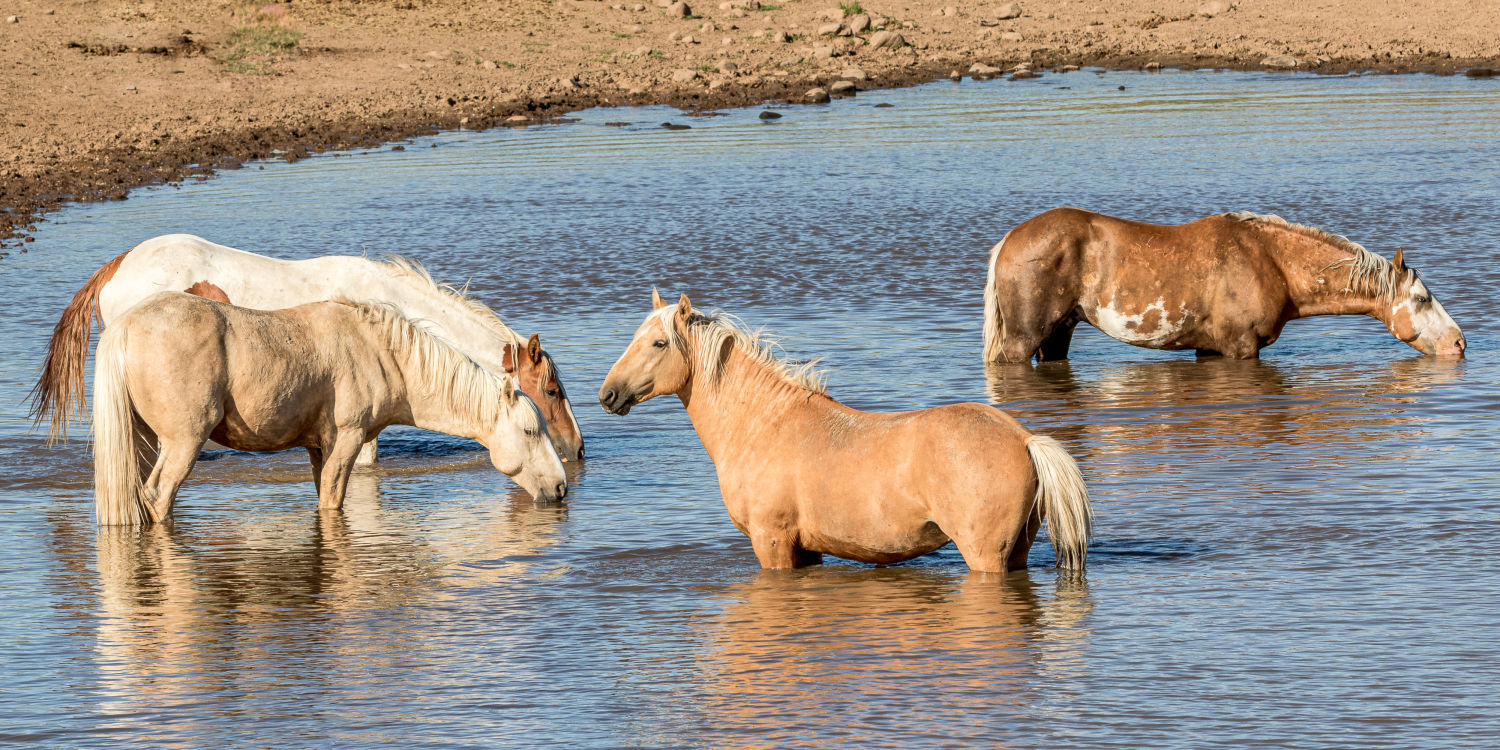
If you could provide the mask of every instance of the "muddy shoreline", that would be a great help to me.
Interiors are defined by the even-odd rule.
[[[986,77],[1006,77],[1018,65],[1028,65],[1037,77],[1063,75],[1075,67],[1114,70],[1172,69],[1269,70],[1264,61],[1247,59],[1243,54],[1201,54],[1177,52],[1102,52],[1091,54],[1040,48],[1012,55],[966,54],[919,55],[909,48],[905,56],[881,49],[826,62],[822,69],[772,76],[729,77],[705,87],[702,80],[680,85],[656,77],[648,87],[627,87],[606,77],[599,83],[575,76],[539,95],[517,97],[494,90],[475,90],[464,81],[436,82],[414,106],[376,106],[332,108],[328,115],[272,116],[263,124],[254,116],[201,118],[192,134],[78,150],[74,156],[36,160],[29,168],[0,171],[0,258],[23,251],[46,214],[68,203],[125,199],[133,188],[208,179],[216,172],[264,160],[295,160],[330,150],[369,148],[448,130],[519,126],[551,120],[588,107],[670,105],[690,114],[737,107],[802,103],[807,90],[847,78],[840,69],[862,66],[867,78],[857,83],[860,96],[878,96],[878,90],[913,86],[968,73],[973,64],[991,65],[1005,72]],[[1361,59],[1302,58],[1297,71],[1323,75],[1420,73],[1494,78],[1500,57],[1458,58],[1447,52],[1393,54],[1376,50]],[[183,36],[189,54],[202,53],[190,37]]]

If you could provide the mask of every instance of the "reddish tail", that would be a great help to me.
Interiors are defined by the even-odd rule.
[[[85,372],[94,319],[97,315],[97,298],[100,290],[111,280],[129,250],[100,267],[76,294],[55,326],[41,375],[30,393],[30,415],[35,426],[50,416],[49,445],[61,434],[66,440],[68,422],[75,413],[81,414],[86,410],[85,391]]]

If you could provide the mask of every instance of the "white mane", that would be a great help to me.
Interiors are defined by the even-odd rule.
[[[387,255],[383,266],[393,277],[414,288],[435,294],[455,304],[498,334],[512,345],[522,345],[525,340],[507,326],[491,308],[467,295],[465,291],[434,280],[426,269],[414,260],[398,255]]]
[[[819,359],[801,363],[789,361],[778,354],[779,343],[761,329],[750,330],[737,318],[721,311],[706,314],[694,308],[686,321],[691,340],[684,342],[677,334],[672,318],[678,308],[674,305],[668,305],[652,313],[646,320],[658,320],[662,325],[672,346],[685,348],[695,370],[714,383],[722,376],[724,360],[719,356],[725,341],[732,341],[739,350],[774,374],[800,387],[816,393],[827,395],[822,373],[816,369]]]
[[[1276,215],[1262,215],[1249,212],[1226,213],[1231,218],[1240,221],[1261,223],[1291,230],[1351,252],[1351,257],[1331,263],[1325,270],[1347,265],[1351,268],[1347,291],[1354,291],[1362,288],[1379,297],[1392,297],[1398,292],[1406,278],[1408,269],[1399,269],[1389,260],[1340,235],[1312,227],[1290,222]]]
[[[339,300],[355,309],[363,319],[377,327],[393,354],[408,366],[407,381],[424,395],[446,404],[455,411],[468,416],[481,425],[495,424],[508,412],[506,390],[520,391],[514,377],[504,373],[494,373],[482,367],[440,337],[421,328],[403,316],[394,305]],[[540,426],[536,409],[522,409],[520,426],[536,429]]]

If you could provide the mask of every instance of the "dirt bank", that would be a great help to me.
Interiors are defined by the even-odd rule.
[[[666,0],[521,0],[333,2],[293,0],[282,5],[227,3],[0,0],[0,255],[19,251],[43,213],[68,200],[122,199],[133,186],[196,178],[258,158],[294,159],[319,150],[366,145],[446,129],[530,122],[588,106],[659,103],[702,109],[802,98],[809,89],[852,78],[860,88],[909,85],[984,64],[1008,72],[1021,63],[1042,74],[1066,65],[1138,68],[1153,64],[1236,68],[1287,67],[1317,71],[1471,72],[1500,67],[1500,4],[1463,0],[1241,0],[1150,0],[1019,2],[864,0],[841,7],[833,0],[698,2],[687,8],[659,5]]]

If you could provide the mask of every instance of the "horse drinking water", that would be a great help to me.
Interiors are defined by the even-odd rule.
[[[405,424],[477,440],[489,449],[493,465],[540,500],[564,496],[567,488],[563,467],[535,404],[518,390],[512,377],[483,369],[458,350],[388,307],[332,301],[273,311],[249,310],[183,293],[165,292],[150,296],[117,318],[100,339],[95,370],[95,493],[97,521],[104,525],[137,525],[166,518],[206,439],[244,451],[276,451],[301,446],[308,450],[321,509],[339,509],[360,446],[389,424]]]
[[[1066,359],[1074,327],[1085,320],[1115,339],[1143,347],[1250,359],[1275,341],[1289,320],[1317,315],[1364,314],[1381,321],[1395,337],[1429,356],[1462,357],[1467,344],[1460,330],[1398,248],[1391,262],[1342,237],[1270,216],[1242,213],[1214,215],[1178,226],[1129,221],[1075,208],[1056,208],[1017,225],[992,250],[985,290],[984,358],[991,363]]]
[[[820,563],[822,553],[870,563],[893,563],[929,553],[953,540],[971,570],[999,572],[1025,567],[1030,546],[1045,518],[1060,568],[1084,568],[1091,515],[1086,489],[1076,463],[1055,440],[1031,434],[1007,414],[987,405],[968,403],[900,413],[871,413],[854,410],[829,397],[809,369],[779,361],[756,334],[746,332],[727,319],[695,311],[686,295],[668,307],[653,290],[654,309],[607,375],[598,397],[605,411],[625,416],[635,404],[669,393],[678,396],[715,465],[723,498],[733,524],[748,537],[763,568],[788,568]]]
[[[345,299],[392,305],[409,320],[442,337],[475,362],[493,373],[514,375],[524,392],[542,408],[555,447],[564,461],[583,458],[583,440],[551,356],[542,349],[539,336],[522,337],[505,325],[489,308],[452,289],[436,284],[420,266],[397,257],[386,263],[353,256],[328,256],[296,261],[279,260],[212,243],[190,234],[157,236],[134,247],[99,268],[76,294],[56,325],[40,379],[33,390],[33,416],[38,422],[50,414],[52,436],[65,432],[70,413],[83,410],[84,368],[94,315],[105,328],[130,307],[156,292],[192,290],[214,299],[256,309],[281,309],[323,300]],[[361,453],[362,464],[375,460],[375,435]]]

